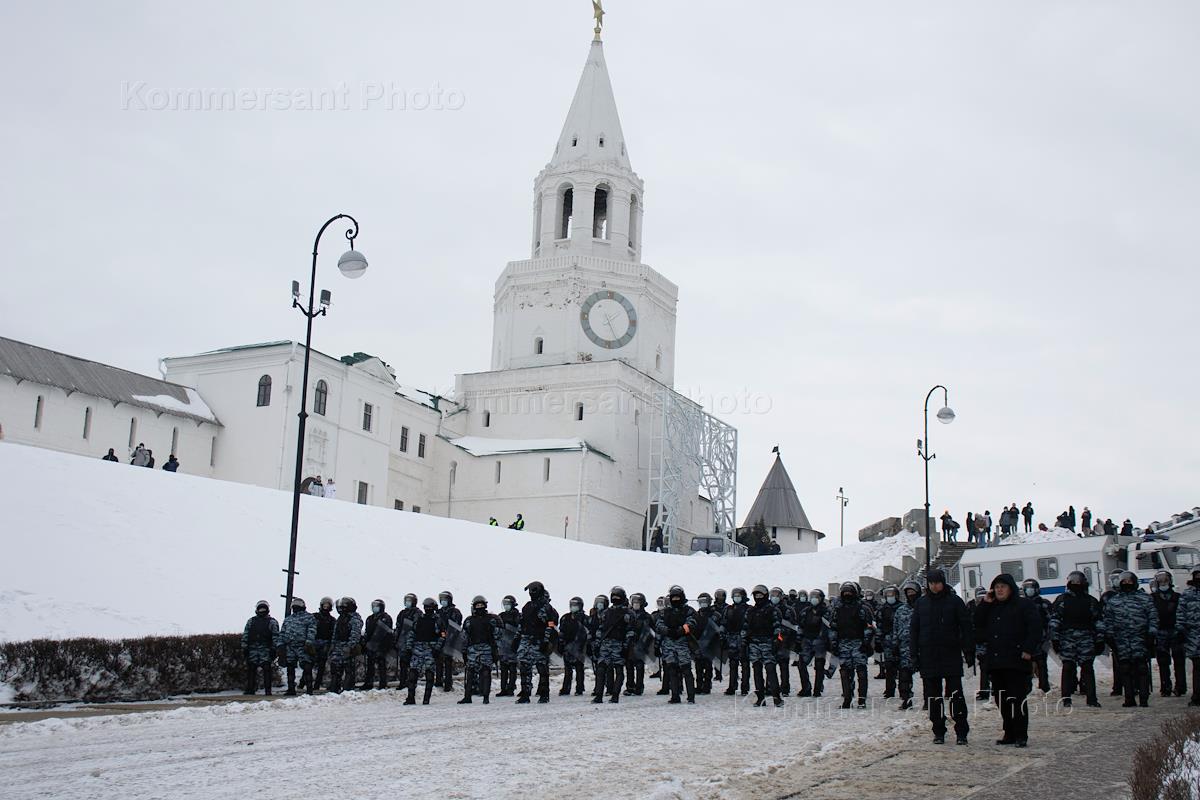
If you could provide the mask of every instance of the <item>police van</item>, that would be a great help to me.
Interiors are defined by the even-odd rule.
[[[1137,575],[1141,584],[1148,584],[1157,572],[1167,570],[1173,574],[1176,586],[1185,586],[1191,578],[1191,570],[1200,564],[1200,550],[1196,546],[1172,541],[1167,538],[1151,534],[1144,537],[1113,536],[1073,538],[1029,544],[1000,545],[965,551],[958,565],[962,596],[970,600],[978,586],[988,587],[998,574],[1011,574],[1018,584],[1025,579],[1034,578],[1040,583],[1042,596],[1051,596],[1065,592],[1067,575],[1076,570],[1087,575],[1090,593],[1098,597],[1107,587],[1107,576],[1113,569],[1128,570]]]

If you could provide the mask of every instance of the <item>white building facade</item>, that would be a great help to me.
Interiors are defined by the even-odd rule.
[[[383,360],[360,353],[338,359],[313,351],[309,379],[302,477],[334,478],[340,500],[486,522],[494,516],[503,527],[522,515],[528,531],[617,547],[646,548],[660,536],[664,550],[718,550],[713,537],[733,543],[737,432],[673,390],[678,286],[641,261],[646,186],[632,168],[600,40],[596,36],[551,159],[535,178],[530,258],[507,263],[496,282],[490,371],[457,375],[453,400],[402,387]],[[212,477],[286,490],[293,488],[304,349],[284,340],[161,360],[164,380],[201,398],[221,425],[205,455]]]

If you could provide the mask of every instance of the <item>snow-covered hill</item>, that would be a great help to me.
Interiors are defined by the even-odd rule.
[[[0,640],[239,631],[258,599],[267,598],[280,617],[288,547],[290,493],[105,462],[0,442],[0,543]],[[790,588],[826,587],[827,582],[872,574],[912,553],[921,540],[913,535],[813,554],[744,559],[672,556],[613,549],[466,522],[305,496],[302,503],[296,592],[314,607],[320,596],[354,595],[362,609],[379,596],[394,610],[409,590],[424,598],[448,588],[464,608],[475,594],[484,594],[496,609],[504,593],[523,597],[522,587],[534,579],[543,581],[560,610],[574,594],[590,600],[617,583],[653,598],[677,582],[690,593],[762,583]]]

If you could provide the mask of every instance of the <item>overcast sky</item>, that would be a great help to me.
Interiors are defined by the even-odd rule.
[[[933,514],[1032,502],[1047,521],[1068,504],[1139,524],[1199,504],[1197,309],[1200,302],[1200,3],[1182,2],[874,2],[607,0],[606,54],[633,165],[646,183],[644,259],[680,286],[676,387],[691,396],[750,398],[723,418],[740,429],[739,515],[749,508],[778,444],[813,525],[838,537],[837,488],[847,488],[847,532],[923,503],[923,472],[915,450],[927,389],[944,382],[958,421],[933,431]],[[317,326],[315,347],[335,355],[364,349],[391,363],[404,383],[447,390],[455,374],[489,368],[493,284],[507,261],[529,257],[533,179],[550,157],[590,45],[591,7],[587,0],[526,0],[506,3],[413,2],[327,3],[6,2],[0,12],[3,159],[0,232],[5,248],[0,334],[154,375],[158,358],[259,341],[303,337],[302,318],[289,308],[288,282],[305,276],[316,227],[339,210],[357,215],[371,269],[360,282],[342,280],[334,265],[344,243],[327,237],[318,283],[333,290],[335,307]],[[190,89],[252,89],[282,108],[208,112],[153,110],[165,92]],[[299,111],[304,95],[345,86],[339,111]],[[440,86],[442,109],[400,109]]]

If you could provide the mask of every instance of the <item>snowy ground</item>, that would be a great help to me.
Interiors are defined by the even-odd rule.
[[[289,493],[106,462],[0,442],[0,505],[4,514],[0,576],[0,640],[240,631],[258,599],[270,600],[279,618],[287,554],[291,498]],[[306,497],[302,501],[296,592],[314,607],[321,596],[354,595],[361,609],[380,596],[394,611],[407,591],[426,597],[449,588],[463,608],[475,594],[485,594],[496,610],[504,593],[522,597],[522,587],[534,579],[543,581],[560,610],[574,594],[590,600],[615,584],[656,597],[678,582],[693,596],[701,591],[762,583],[790,588],[826,587],[828,582],[872,574],[912,553],[922,540],[914,534],[807,555],[750,558],[682,557],[606,548],[528,532],[518,533],[474,523],[358,505],[345,501]]]
[[[402,693],[391,690],[106,717],[22,723],[0,727],[0,797],[186,798],[444,797],[457,798],[531,796],[572,798],[617,797],[664,798],[721,796],[729,783],[795,763],[851,741],[915,733],[922,725],[921,715],[888,709],[840,711],[836,698],[789,700],[784,709],[753,708],[748,698],[700,697],[696,706],[667,706],[663,697],[623,698],[619,705],[592,706],[588,697],[553,697],[550,705],[515,706],[511,699],[495,699],[491,705],[457,706],[457,696],[435,692],[432,706],[402,707]],[[648,681],[648,692],[657,689],[657,681]]]

